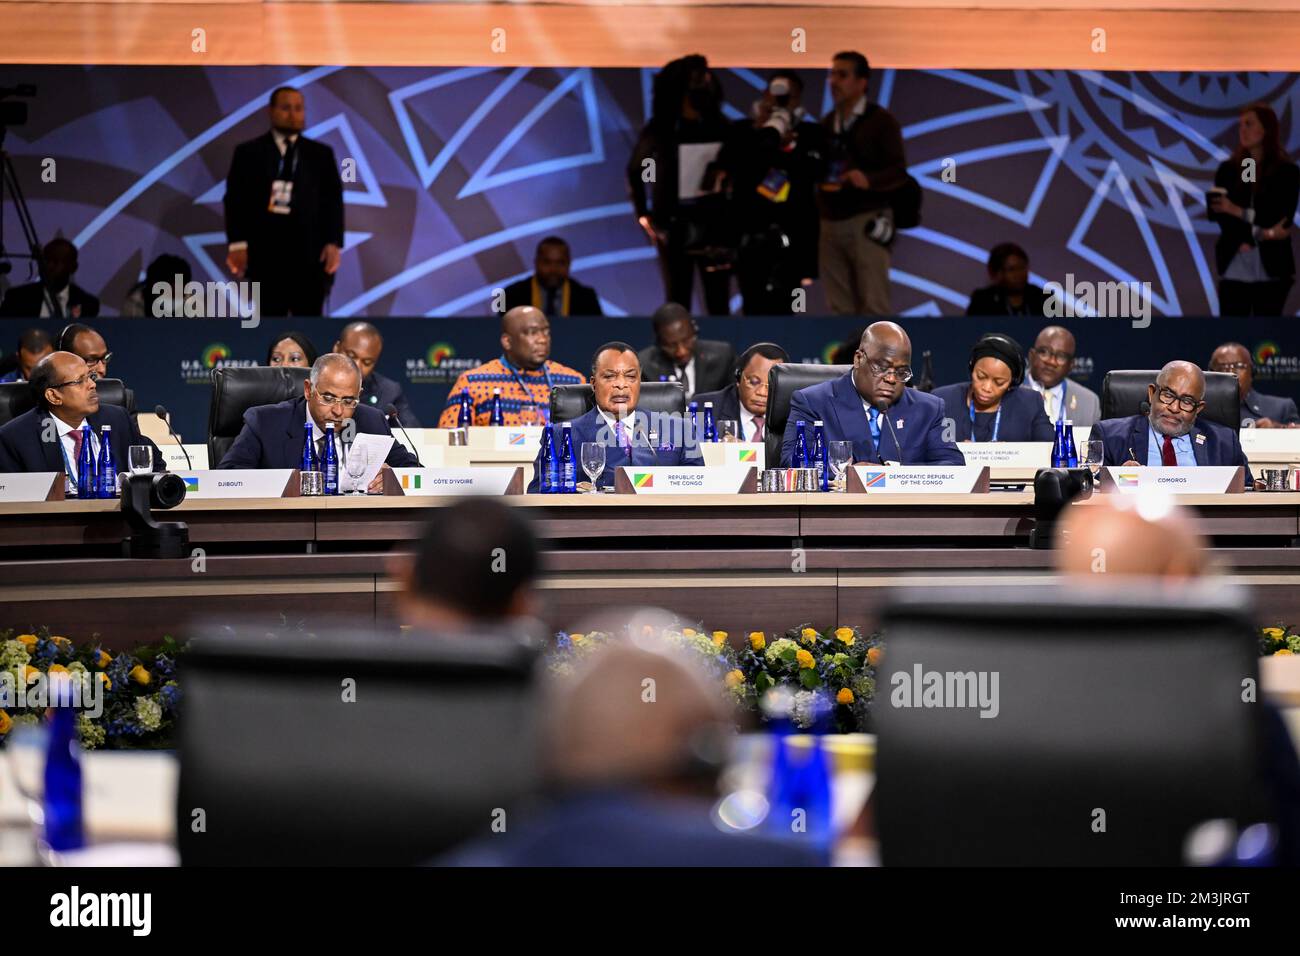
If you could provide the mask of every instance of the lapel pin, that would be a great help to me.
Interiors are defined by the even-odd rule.
[[[1205,438],[1204,434],[1197,433],[1195,441],[1196,440],[1197,444],[1205,444]]]
[[[904,427],[904,420],[900,418],[896,420],[896,427],[900,429]]]

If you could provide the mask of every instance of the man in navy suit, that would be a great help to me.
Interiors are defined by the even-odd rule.
[[[1210,370],[1221,372],[1230,372],[1237,375],[1241,402],[1241,427],[1272,428],[1300,428],[1300,416],[1294,399],[1261,394],[1253,389],[1253,367],[1250,353],[1242,344],[1231,342],[1219,346],[1211,356]]]
[[[1205,378],[1201,369],[1192,362],[1172,360],[1162,368],[1155,382],[1148,387],[1149,412],[1125,418],[1102,420],[1093,432],[1104,440],[1104,464],[1111,466],[1119,465],[1176,466],[1244,466],[1246,487],[1253,486],[1253,477],[1235,432],[1210,421],[1198,421],[1198,415],[1204,407]]]
[[[641,367],[637,354],[629,344],[615,341],[600,346],[593,357],[592,385],[596,407],[569,423],[574,455],[580,458],[582,443],[595,442],[605,445],[605,466],[597,481],[598,487],[612,486],[619,466],[697,466],[703,462],[697,453],[688,458],[686,444],[680,440],[672,447],[664,447],[675,438],[671,423],[657,422],[645,413],[637,411],[641,380]],[[541,470],[541,447],[534,463],[534,476],[527,489],[530,494],[539,490]],[[555,428],[556,449],[559,453],[562,429]],[[658,431],[658,435],[651,442],[649,433]]]
[[[895,322],[881,321],[867,327],[855,352],[852,371],[842,377],[794,392],[782,444],[781,465],[790,467],[795,444],[797,421],[806,421],[810,438],[814,421],[824,422],[826,441],[851,440],[855,463],[876,464],[894,460],[903,465],[965,465],[965,459],[954,443],[955,424],[947,417],[942,400],[906,387],[912,376],[911,364],[912,346],[906,332]]]
[[[734,421],[739,423],[741,441],[764,442],[766,437],[766,411],[768,396],[768,373],[775,364],[789,362],[789,356],[783,348],[771,342],[762,342],[751,346],[743,352],[736,364],[736,381],[722,390],[695,395],[694,401],[698,403],[701,416],[706,402],[712,402],[715,422]]]
[[[82,426],[88,423],[91,427],[92,452],[98,462],[104,427],[111,427],[111,446],[116,467],[122,471],[128,470],[128,448],[136,444],[152,447],[153,471],[164,470],[164,459],[152,441],[142,436],[125,409],[99,401],[96,383],[85,361],[73,353],[57,350],[38,362],[32,371],[30,382],[37,406],[0,427],[0,472],[62,472],[68,476],[68,490],[74,490],[83,435]]]
[[[217,468],[224,469],[289,469],[299,467],[302,461],[306,416],[310,412],[319,453],[329,423],[334,423],[340,446],[341,465],[345,459],[348,442],[347,422],[354,422],[356,432],[393,437],[383,413],[360,404],[361,374],[355,363],[346,355],[327,353],[317,359],[304,386],[304,396],[280,403],[254,407],[245,412],[243,428]],[[400,443],[395,440],[385,460],[385,467],[416,467],[419,461]],[[371,483],[370,491],[378,491],[383,479],[382,470]]]

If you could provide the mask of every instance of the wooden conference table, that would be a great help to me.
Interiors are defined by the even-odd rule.
[[[812,494],[504,496],[503,500],[528,512],[544,545],[547,623],[566,630],[587,629],[595,612],[616,620],[634,605],[662,606],[738,637],[753,628],[770,632],[800,624],[872,626],[876,611],[893,588],[946,588],[969,585],[1035,588],[1053,581],[1051,552],[1027,547],[1033,512],[1030,492],[995,492],[965,495]],[[322,626],[340,614],[386,620],[393,612],[396,587],[387,575],[391,557],[449,497],[372,497],[189,500],[158,519],[186,521],[195,557],[183,560],[129,560],[119,557],[125,526],[115,501],[59,501],[0,505],[0,628],[45,625],[79,640],[99,631],[110,646],[124,646],[170,634],[184,637],[193,618],[255,617],[271,626]],[[1261,624],[1300,620],[1300,492],[1183,497],[1213,540],[1214,563],[1255,594]]]

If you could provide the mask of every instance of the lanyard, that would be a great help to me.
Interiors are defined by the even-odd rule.
[[[285,151],[280,157],[276,177],[279,180],[293,180],[295,175],[298,158],[297,139],[291,143],[286,140]],[[290,161],[288,175],[284,176],[286,159]]]
[[[990,442],[997,442],[1000,428],[1000,422],[1002,414],[1002,409],[1000,404],[995,416]],[[975,412],[973,407],[973,403],[968,397],[968,408],[971,425],[971,440],[976,442],[975,431]]]
[[[519,371],[512,366],[504,354],[500,360],[503,366],[510,371],[515,381],[524,393],[529,403],[536,403],[530,387],[526,384]],[[541,368],[549,394],[553,393],[552,381],[546,361]]]
[[[58,440],[58,445],[65,468],[65,477],[68,483],[75,493],[78,487],[78,471],[69,460],[63,440],[65,433],[60,433]],[[92,427],[91,434],[91,452],[92,460],[96,459],[94,444],[95,433]]]

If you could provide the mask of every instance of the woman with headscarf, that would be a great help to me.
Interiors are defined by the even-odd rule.
[[[269,343],[266,365],[274,367],[291,366],[311,368],[317,357],[317,350],[304,333],[294,330],[278,335]]]
[[[1022,386],[1025,374],[1025,361],[1019,345],[1007,335],[990,333],[981,337],[970,352],[970,379],[933,390],[933,394],[944,401],[947,415],[955,424],[955,441],[1051,442],[1054,438],[1054,429],[1045,412],[1043,400],[1034,390]]]

